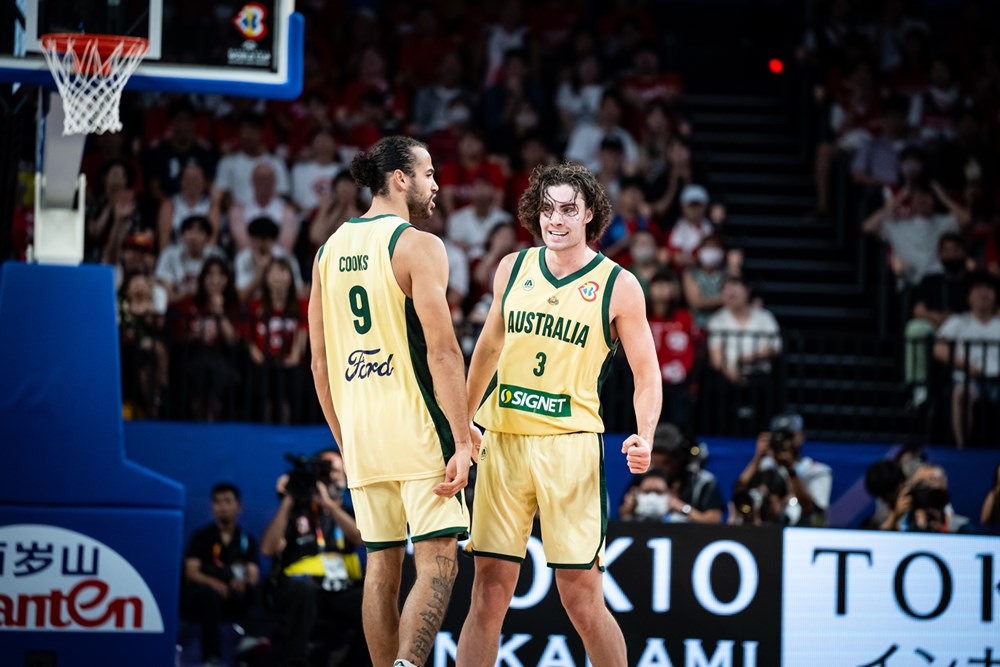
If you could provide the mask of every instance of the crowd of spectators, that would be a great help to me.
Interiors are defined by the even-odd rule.
[[[296,100],[279,102],[208,95],[125,94],[126,131],[92,137],[82,165],[89,182],[85,258],[117,266],[127,416],[295,422],[318,419],[308,381],[304,304],[315,251],[341,223],[366,211],[369,194],[356,186],[345,169],[352,155],[388,133],[406,133],[429,143],[441,189],[434,218],[417,224],[445,239],[450,261],[449,302],[462,348],[469,354],[488,308],[493,274],[502,255],[535,242],[515,220],[517,201],[535,165],[563,159],[580,160],[598,175],[613,202],[613,222],[595,247],[633,272],[644,286],[668,402],[663,417],[688,433],[708,426],[707,405],[733,406],[735,433],[753,436],[780,405],[782,331],[744,271],[744,255],[726,229],[727,206],[711,197],[693,140],[700,130],[685,114],[683,80],[667,59],[667,43],[646,3],[621,1],[587,14],[568,0],[435,10],[430,5],[396,6],[380,14],[335,3],[300,2],[307,24],[303,92]],[[907,375],[915,406],[927,401],[935,366],[974,360],[957,345],[973,332],[1000,346],[995,315],[941,329],[949,317],[968,311],[967,286],[983,272],[1000,273],[995,229],[998,211],[997,111],[1000,107],[1000,42],[987,29],[985,3],[969,0],[948,31],[934,30],[920,3],[892,0],[875,3],[817,0],[807,10],[813,21],[800,49],[820,120],[816,155],[817,215],[847,205],[865,231],[886,241],[886,260],[906,296]],[[992,351],[980,367],[965,369],[973,381],[948,389],[957,444],[977,419],[969,405],[1000,400]],[[831,192],[832,169],[849,163],[852,196]],[[938,336],[953,343],[945,360],[931,344]]]
[[[931,21],[921,3],[894,0],[865,4],[842,0],[830,0],[814,4],[813,24],[798,52],[809,74],[819,131],[816,159],[817,215],[828,215],[839,206],[848,219],[857,219],[865,233],[881,239],[879,262],[891,279],[885,288],[905,337],[905,378],[911,392],[911,408],[949,414],[953,441],[961,447],[975,431],[977,404],[1000,405],[1000,396],[993,388],[1000,379],[1000,369],[980,361],[1000,354],[1000,326],[994,298],[993,310],[970,317],[969,290],[973,283],[995,292],[1000,269],[1000,142],[1000,39],[991,27],[994,8],[982,1],[964,2],[949,23]],[[835,193],[836,164],[847,173],[848,190]],[[966,375],[974,377],[969,386],[962,386]],[[953,373],[947,367],[972,366]]]
[[[287,423],[319,418],[309,392],[305,298],[316,250],[345,221],[366,211],[370,194],[356,187],[346,168],[352,156],[386,134],[405,133],[429,143],[441,190],[433,219],[414,222],[445,240],[450,264],[449,298],[457,334],[469,354],[489,306],[495,269],[503,255],[536,242],[515,220],[517,202],[535,165],[566,159],[579,160],[597,173],[613,202],[613,223],[595,247],[636,274],[648,292],[664,380],[673,396],[671,420],[689,431],[702,373],[747,394],[779,346],[758,333],[777,334],[777,326],[742,280],[742,252],[726,247],[725,210],[696,179],[692,124],[683,116],[683,81],[664,61],[665,47],[643,3],[617,3],[587,21],[573,3],[557,0],[536,6],[513,2],[496,9],[466,7],[444,16],[421,4],[391,18],[330,3],[302,3],[308,31],[302,95],[294,101],[278,102],[207,95],[125,94],[122,115],[130,121],[123,132],[90,137],[83,163],[89,187],[85,234],[85,261],[114,265],[118,284],[126,416],[135,418],[240,419]],[[730,329],[748,334],[755,342],[722,341]],[[335,39],[317,26],[333,27]]]

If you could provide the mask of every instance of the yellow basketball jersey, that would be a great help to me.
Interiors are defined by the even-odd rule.
[[[546,248],[530,248],[517,255],[501,304],[505,335],[497,372],[488,388],[475,418],[476,423],[491,431],[527,435],[548,435],[577,432],[604,432],[599,393],[617,345],[611,338],[609,308],[612,289],[621,267],[599,253],[579,271],[560,279],[554,278],[545,262]]]
[[[369,218],[353,218],[339,228],[320,249],[318,260],[331,397],[342,431],[345,468],[351,488],[379,481],[421,479],[443,474],[445,462],[454,453],[454,440],[448,421],[436,399],[427,359],[425,339],[411,299],[400,289],[392,270],[391,259],[397,240],[409,224],[397,216],[386,215]]]

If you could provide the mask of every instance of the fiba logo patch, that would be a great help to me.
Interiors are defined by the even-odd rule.
[[[534,288],[534,283],[532,278],[526,278],[522,284],[522,289],[525,291],[530,291]]]
[[[583,299],[588,302],[592,302],[596,300],[600,287],[596,282],[589,281],[579,286],[578,289]]]
[[[267,10],[263,5],[253,2],[243,6],[232,21],[237,30],[245,37],[252,40],[261,40],[267,33],[267,27],[266,22],[267,14]]]

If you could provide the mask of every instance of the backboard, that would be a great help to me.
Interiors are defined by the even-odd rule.
[[[0,0],[9,5],[0,17],[13,19],[0,25],[0,80],[47,86],[54,85],[40,49],[40,36],[51,33],[79,32],[133,36],[149,39],[149,52],[125,89],[186,93],[210,93],[259,98],[295,98],[301,90],[304,25],[302,16],[294,11],[294,0]]]

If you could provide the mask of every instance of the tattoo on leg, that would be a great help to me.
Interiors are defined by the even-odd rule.
[[[454,558],[440,555],[436,557],[438,572],[431,580],[432,598],[427,602],[427,607],[420,615],[422,622],[417,631],[410,650],[411,661],[419,665],[424,664],[434,644],[436,635],[440,628],[449,602],[452,589],[457,573],[457,564]]]

